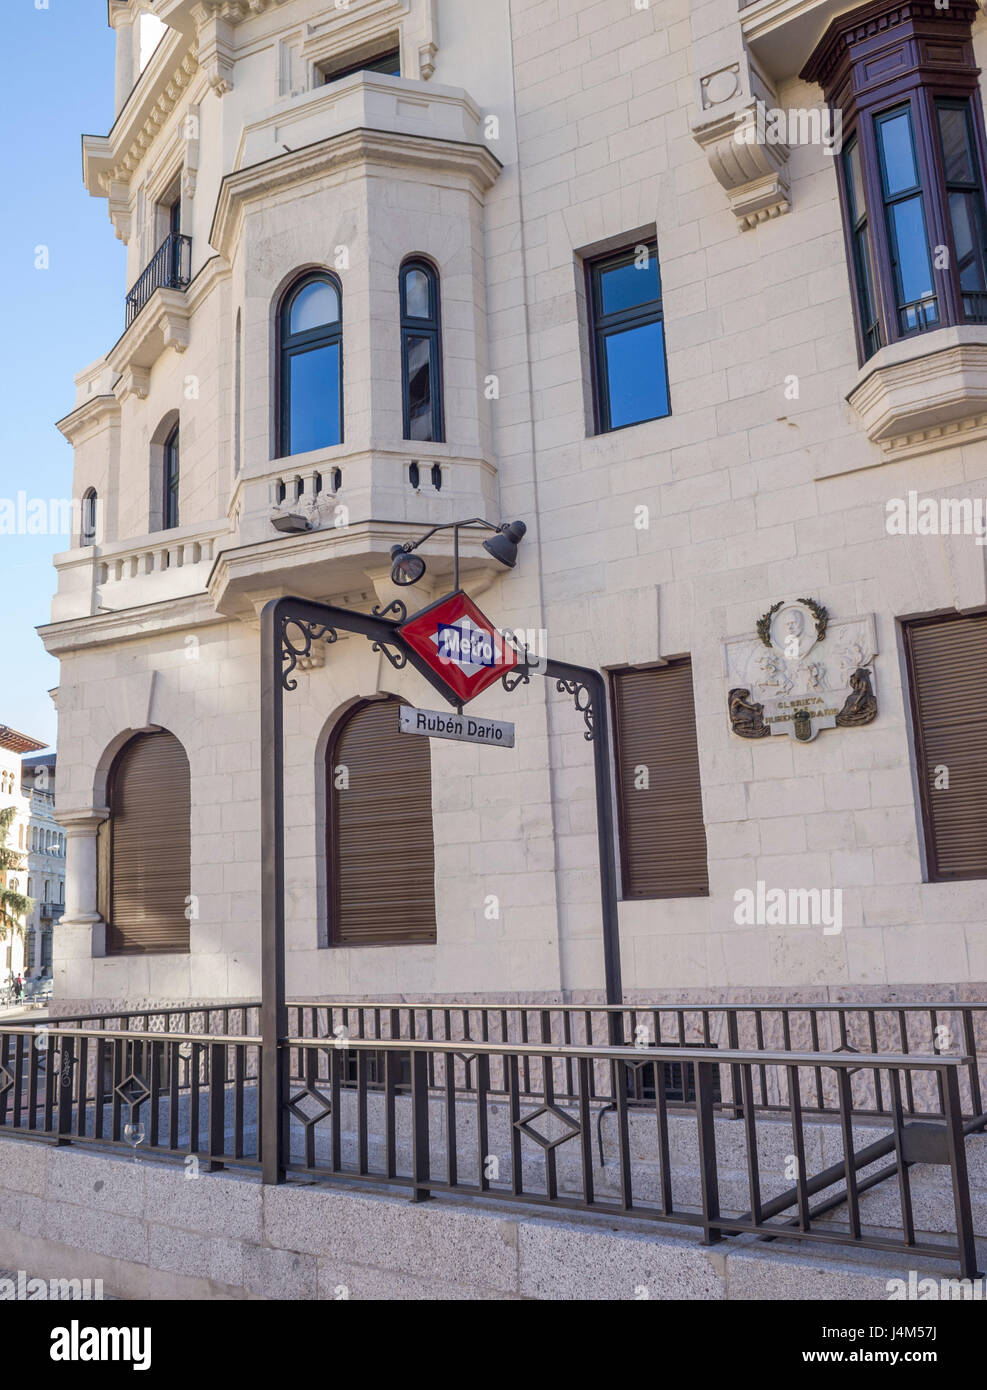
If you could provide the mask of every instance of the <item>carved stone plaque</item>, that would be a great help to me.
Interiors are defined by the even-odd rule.
[[[741,738],[756,739],[784,733],[801,742],[813,740],[821,729],[869,724],[877,715],[873,668],[877,648],[873,615],[831,621],[826,609],[812,599],[779,600],[756,622],[753,635],[728,639],[724,645],[725,672],[728,684],[728,710],[732,731]]]

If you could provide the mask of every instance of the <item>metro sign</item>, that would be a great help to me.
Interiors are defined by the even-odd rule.
[[[460,703],[467,703],[519,663],[517,654],[465,593],[459,590],[424,609],[400,626],[399,631],[404,640],[452,692]]]

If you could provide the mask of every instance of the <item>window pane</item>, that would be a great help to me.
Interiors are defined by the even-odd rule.
[[[937,112],[947,182],[974,183],[975,179],[969,145],[967,120],[965,110],[952,107],[939,106]]]
[[[663,328],[661,322],[652,322],[609,335],[604,340],[604,369],[609,397],[610,428],[614,428],[664,416],[669,413],[668,394],[664,363]]]
[[[600,272],[601,312],[605,315],[657,300],[659,296],[659,283],[657,257],[654,252],[650,252],[647,262],[632,261]]]
[[[407,357],[409,430],[408,437],[413,440],[429,441],[433,439],[432,426],[432,342],[429,337],[408,336],[405,341]]]
[[[295,454],[340,443],[340,367],[339,344],[332,344],[292,355],[288,359],[290,416],[289,429],[289,453]]]
[[[878,123],[883,156],[885,184],[888,193],[892,196],[916,186],[918,179],[910,117],[906,110]]]
[[[889,211],[897,246],[897,255],[902,297],[903,302],[911,303],[932,294],[932,273],[921,202],[921,198],[915,197],[891,206]]]
[[[405,272],[406,313],[408,317],[427,319],[431,318],[430,295],[430,283],[429,278],[423,270],[413,268]]]
[[[859,144],[855,140],[853,144],[847,151],[846,160],[847,176],[851,202],[851,215],[855,223],[866,215],[866,199],[861,167]]]
[[[949,206],[961,288],[965,290],[980,290],[985,288],[982,240],[978,221],[974,194],[954,191],[949,196]]]
[[[338,322],[339,318],[339,297],[336,288],[328,281],[313,281],[305,286],[299,291],[291,305],[289,329],[291,335]]]

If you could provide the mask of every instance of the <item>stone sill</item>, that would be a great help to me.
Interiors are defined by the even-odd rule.
[[[880,448],[883,459],[896,459],[972,442],[987,437],[987,325],[970,325],[937,330],[887,346],[866,362],[846,398],[863,422],[869,439]]]

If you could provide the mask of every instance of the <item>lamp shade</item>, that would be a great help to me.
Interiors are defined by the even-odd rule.
[[[483,547],[490,555],[508,568],[515,568],[517,561],[518,546],[526,532],[525,523],[518,521],[501,525],[496,534],[483,542]]]

